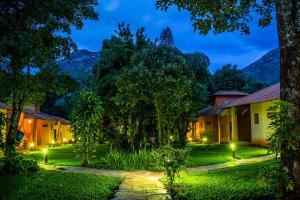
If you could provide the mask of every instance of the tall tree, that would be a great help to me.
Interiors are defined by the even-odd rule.
[[[256,12],[260,17],[257,24],[262,27],[268,26],[273,18],[273,13],[276,12],[276,19],[280,50],[280,61],[281,99],[285,100],[294,104],[295,108],[290,111],[290,114],[296,119],[295,128],[300,126],[300,84],[299,80],[300,76],[300,0],[245,0],[219,1],[207,1],[203,0],[195,1],[169,0],[157,0],[157,7],[166,10],[173,5],[177,5],[179,9],[187,9],[191,14],[191,18],[194,28],[202,34],[206,34],[211,30],[216,33],[239,31],[246,34],[250,34],[249,22],[253,21],[253,16]],[[290,154],[288,141],[283,141],[281,152],[282,166],[288,168],[288,173],[295,183],[295,191],[298,192],[298,197],[300,197],[300,150],[298,148]]]
[[[1,72],[7,79],[12,89],[9,94],[12,107],[12,111],[9,129],[6,139],[7,147],[6,154],[15,150],[16,138],[18,128],[18,124],[23,107],[26,101],[30,98],[29,94],[35,93],[41,91],[39,87],[43,83],[48,80],[40,79],[36,83],[33,78],[37,78],[36,73],[43,72],[48,73],[47,70],[53,73],[51,62],[59,56],[68,55],[70,51],[76,47],[72,40],[69,36],[71,32],[71,26],[81,29],[83,25],[83,20],[88,19],[94,20],[98,18],[94,8],[97,4],[97,0],[46,0],[42,1],[36,0],[4,0],[0,2],[0,50]],[[36,91],[32,91],[34,85]]]

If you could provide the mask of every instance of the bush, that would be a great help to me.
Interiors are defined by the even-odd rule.
[[[6,173],[13,174],[27,173],[31,172],[31,173],[39,171],[39,169],[38,162],[22,154],[18,153],[9,156],[4,158],[4,164],[3,168]]]
[[[158,170],[159,168],[157,160],[155,158],[154,152],[150,150],[144,149],[139,150],[133,153],[128,153],[113,149],[100,159],[100,162],[96,164],[97,167],[113,169],[119,169],[132,170],[136,169],[149,170]]]
[[[179,174],[180,168],[184,165],[189,152],[189,150],[187,149],[183,149],[175,148],[169,145],[165,145],[157,150],[156,155],[157,159],[162,167],[164,168],[167,178],[167,187],[172,197],[174,197],[175,193],[174,192],[174,185],[175,177]]]

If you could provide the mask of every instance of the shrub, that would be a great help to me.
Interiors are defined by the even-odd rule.
[[[72,113],[72,126],[74,130],[74,134],[80,141],[77,145],[78,152],[81,156],[83,166],[88,166],[90,153],[94,150],[94,147],[100,132],[99,125],[101,122],[103,110],[101,100],[97,97],[92,92],[88,91],[82,91],[79,96],[74,105]]]
[[[167,187],[172,197],[174,197],[175,194],[174,189],[174,185],[175,177],[178,176],[180,169],[185,163],[185,161],[188,155],[189,151],[188,149],[183,149],[175,148],[169,145],[165,145],[157,150],[156,157],[160,164],[164,169],[167,177]]]
[[[132,170],[136,169],[151,170],[155,170],[159,169],[158,163],[156,159],[153,151],[145,149],[142,149],[132,153],[128,153],[124,152],[114,149],[113,149],[105,155],[105,156],[101,158],[99,163],[96,163],[97,167],[101,167],[113,169],[121,169]]]
[[[4,131],[4,127],[6,122],[5,114],[4,113],[0,111],[0,150],[2,149],[3,151],[5,142],[4,134],[5,135]]]
[[[3,168],[6,173],[13,174],[27,173],[31,172],[31,173],[39,171],[39,169],[38,162],[29,158],[29,157],[19,153],[14,153],[14,155],[8,155],[8,156],[4,158],[4,164]]]

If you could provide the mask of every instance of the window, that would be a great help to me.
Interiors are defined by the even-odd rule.
[[[255,124],[259,124],[259,115],[260,114],[256,113],[254,115],[254,122]]]
[[[206,121],[206,125],[211,125],[211,122],[210,121]]]

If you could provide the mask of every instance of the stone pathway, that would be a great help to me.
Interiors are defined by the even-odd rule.
[[[187,169],[187,172],[197,172],[214,170],[226,168],[233,167],[241,165],[252,164],[261,162],[270,160],[274,158],[272,155],[265,155],[267,156],[252,157],[254,158],[244,159],[236,159],[232,161],[225,163],[209,165],[205,166],[201,166],[190,168]]]
[[[68,166],[58,167],[46,165],[40,165],[44,168],[50,170],[56,170],[65,172],[84,173],[88,173],[98,175],[110,176],[115,177],[123,177],[124,179],[115,195],[114,200],[162,200],[171,199],[163,185],[160,180],[165,175],[161,172],[143,171],[133,171],[113,170],[97,169],[93,168],[75,167]],[[214,170],[232,167],[240,165],[250,164],[255,163],[271,160],[273,157],[269,155],[266,156],[254,157],[253,158],[236,160],[226,163],[195,167],[187,169],[187,172],[197,172]]]

